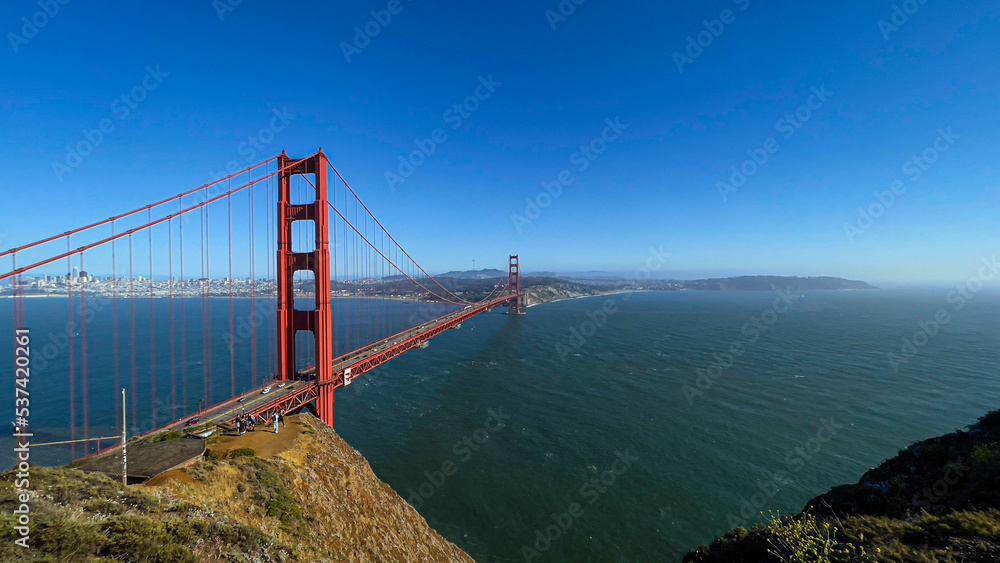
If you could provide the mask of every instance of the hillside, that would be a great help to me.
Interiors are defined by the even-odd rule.
[[[802,513],[791,518],[746,530],[740,527],[684,558],[685,563],[719,563],[724,562],[767,563],[783,561],[769,551],[788,554],[795,548],[841,550],[845,554],[827,559],[786,559],[790,561],[971,562],[1000,562],[1000,410],[983,417],[966,432],[961,431],[916,443],[864,474],[858,483],[838,487],[810,501]]]
[[[694,290],[709,291],[772,291],[776,288],[789,291],[876,289],[865,282],[833,277],[744,276],[728,278],[693,280],[632,280],[609,277],[599,278],[583,278],[531,276],[521,277],[521,285],[528,293],[528,303],[532,305],[580,297],[599,295],[623,291],[690,291]],[[478,272],[451,272],[462,277],[439,277],[437,281],[466,300],[473,302],[486,298],[494,289],[499,278],[477,278]],[[491,271],[494,275],[503,272]],[[499,281],[505,281],[501,275]]]
[[[466,554],[433,531],[413,508],[374,475],[366,460],[334,432],[309,414],[288,417],[288,426],[277,435],[262,430],[239,437],[225,437],[210,445],[210,456],[192,466],[163,474],[145,485],[123,488],[104,475],[63,468],[33,468],[31,472],[31,550],[13,545],[14,473],[0,474],[0,527],[0,562],[53,561],[89,562],[108,561],[164,562],[227,561],[277,562],[282,561],[473,561]]]
[[[678,282],[686,289],[713,290],[770,290],[774,287],[785,290],[795,291],[820,290],[871,289],[876,289],[865,282],[861,281],[832,277],[764,276],[741,276],[737,277],[697,280]]]

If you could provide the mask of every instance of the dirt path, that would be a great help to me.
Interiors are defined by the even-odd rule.
[[[255,431],[239,436],[234,430],[222,435],[216,443],[209,446],[209,450],[218,452],[223,455],[234,449],[246,447],[254,449],[257,457],[266,458],[274,456],[284,452],[293,446],[298,438],[302,433],[302,425],[298,420],[298,415],[285,416],[285,425],[283,429],[279,423],[279,434],[274,434],[273,425],[258,425]]]

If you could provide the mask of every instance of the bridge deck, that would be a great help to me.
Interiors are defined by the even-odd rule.
[[[457,328],[461,323],[521,296],[517,295],[505,295],[489,302],[472,305],[437,318],[392,336],[382,341],[373,343],[333,359],[334,377],[329,383],[337,388],[349,385],[352,380],[405,352],[419,347],[425,342],[453,328]],[[200,428],[210,427],[225,423],[233,423],[236,417],[242,415],[255,417],[258,424],[266,424],[272,412],[291,412],[299,410],[318,396],[317,382],[313,379],[316,368],[311,368],[299,373],[299,379],[283,382],[284,386],[279,388],[280,381],[272,385],[272,392],[263,395],[261,389],[256,389],[189,416],[148,432],[144,436],[160,432],[185,428],[193,418],[200,419],[194,426]]]

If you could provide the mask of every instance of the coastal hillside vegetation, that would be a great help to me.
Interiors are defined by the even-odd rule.
[[[811,501],[802,513],[784,518],[771,514],[766,523],[748,530],[739,528],[685,556],[684,563],[711,563],[860,562],[922,563],[943,562],[963,563],[1000,561],[1000,410],[981,417],[970,429],[914,443],[891,459],[864,474],[858,483],[836,487]]]

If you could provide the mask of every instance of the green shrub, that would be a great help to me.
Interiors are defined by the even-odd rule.
[[[185,470],[191,477],[200,482],[205,482],[210,474],[213,472],[217,464],[216,461],[210,459],[192,465],[186,468]]]
[[[979,445],[974,451],[972,457],[974,467],[981,468],[989,467],[995,464],[1000,457],[1000,444],[995,443]]]
[[[144,516],[129,516],[113,516],[102,523],[102,531],[107,535],[108,541],[100,555],[122,560],[145,561],[152,563],[194,563],[196,559],[190,549],[177,543],[178,524],[186,523],[156,521]]]
[[[273,469],[269,463],[259,458],[250,458],[250,463],[243,464],[241,468],[246,476],[249,484],[253,489],[252,499],[265,508],[269,516],[277,518],[285,529],[294,528],[301,524],[303,519],[302,509],[290,492],[288,479]]]
[[[153,443],[183,438],[186,434],[184,431],[176,431],[160,432],[149,437],[146,441],[150,443]]]
[[[247,447],[242,447],[230,451],[227,456],[230,460],[231,459],[242,457],[253,457],[257,455],[254,449]]]

